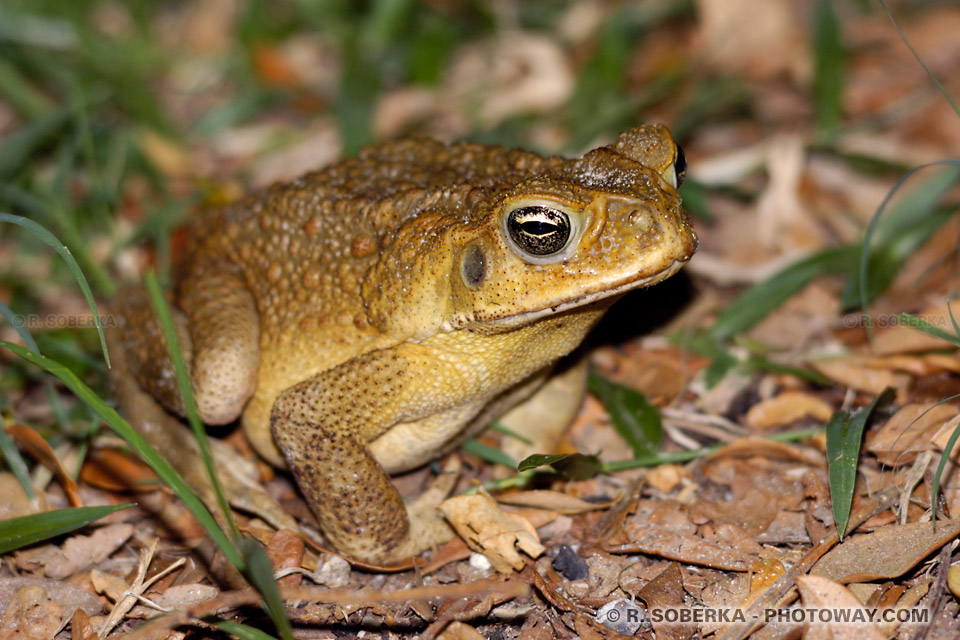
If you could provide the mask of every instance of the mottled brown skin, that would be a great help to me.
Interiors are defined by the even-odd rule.
[[[481,145],[406,141],[370,147],[351,160],[199,215],[192,223],[176,277],[175,306],[201,415],[207,423],[226,423],[242,416],[243,427],[258,451],[276,465],[288,464],[330,543],[362,561],[391,562],[418,553],[443,534],[437,515],[419,505],[405,505],[386,474],[415,467],[451,449],[532,392],[559,358],[574,349],[611,304],[627,290],[652,284],[674,273],[696,250],[696,238],[675,191],[677,148],[665,128],[643,126],[624,133],[617,143],[571,160]],[[142,296],[133,291],[117,303],[127,321],[118,339],[136,383],[170,410],[182,413],[167,357]],[[512,211],[533,205],[560,212],[573,230],[563,249],[547,257],[527,254],[506,221]]]

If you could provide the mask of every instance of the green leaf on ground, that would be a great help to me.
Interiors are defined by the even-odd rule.
[[[894,397],[894,390],[888,388],[874,399],[867,407],[856,411],[841,410],[834,413],[826,427],[826,449],[828,464],[831,498],[838,533],[842,541],[849,519],[856,479],[856,474],[863,431],[877,406],[889,403]]]

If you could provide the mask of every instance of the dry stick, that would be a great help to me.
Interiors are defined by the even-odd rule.
[[[361,606],[377,604],[406,604],[411,601],[420,600],[463,598],[481,595],[500,595],[510,599],[528,595],[530,586],[521,582],[495,582],[487,580],[478,583],[422,587],[393,591],[370,590],[328,589],[317,587],[280,587],[281,595],[285,601],[294,601]],[[192,623],[198,618],[245,605],[258,605],[263,597],[251,588],[222,593],[216,597],[196,604],[188,608],[152,619],[125,636],[123,640],[145,640],[158,637],[159,632]]]
[[[943,596],[947,587],[948,571],[950,567],[950,560],[952,551],[950,544],[946,544],[941,551],[939,555],[938,562],[940,566],[940,570],[931,590],[931,599],[929,624],[925,625],[914,637],[918,640],[925,640],[934,624],[934,619],[943,602]]]
[[[759,598],[744,612],[744,621],[731,624],[716,640],[743,640],[759,627],[763,620],[762,614],[764,610],[787,605],[796,597],[795,593],[791,594],[796,578],[808,572],[823,555],[839,542],[836,528],[829,536],[817,544],[789,571],[782,576]],[[867,500],[849,520],[848,532],[852,531],[868,519],[894,505],[900,493],[896,486],[890,486],[879,492],[874,498]]]

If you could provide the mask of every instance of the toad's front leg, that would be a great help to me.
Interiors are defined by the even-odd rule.
[[[437,439],[436,451],[467,421],[482,409],[483,403],[469,396],[478,383],[476,370],[437,356],[426,358],[418,345],[402,345],[393,349],[370,352],[286,389],[273,404],[270,428],[331,546],[357,559],[377,563],[393,563],[410,557],[451,537],[452,533],[436,511],[420,502],[406,506],[383,467],[370,453],[367,444],[396,424],[419,423],[437,424],[435,431],[421,429],[417,432]],[[421,379],[413,372],[426,371],[430,374]]]

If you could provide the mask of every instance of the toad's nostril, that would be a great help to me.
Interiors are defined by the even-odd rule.
[[[655,224],[653,216],[650,210],[645,208],[635,209],[627,216],[628,224],[636,228],[636,232],[643,233],[648,232],[654,228]]]

